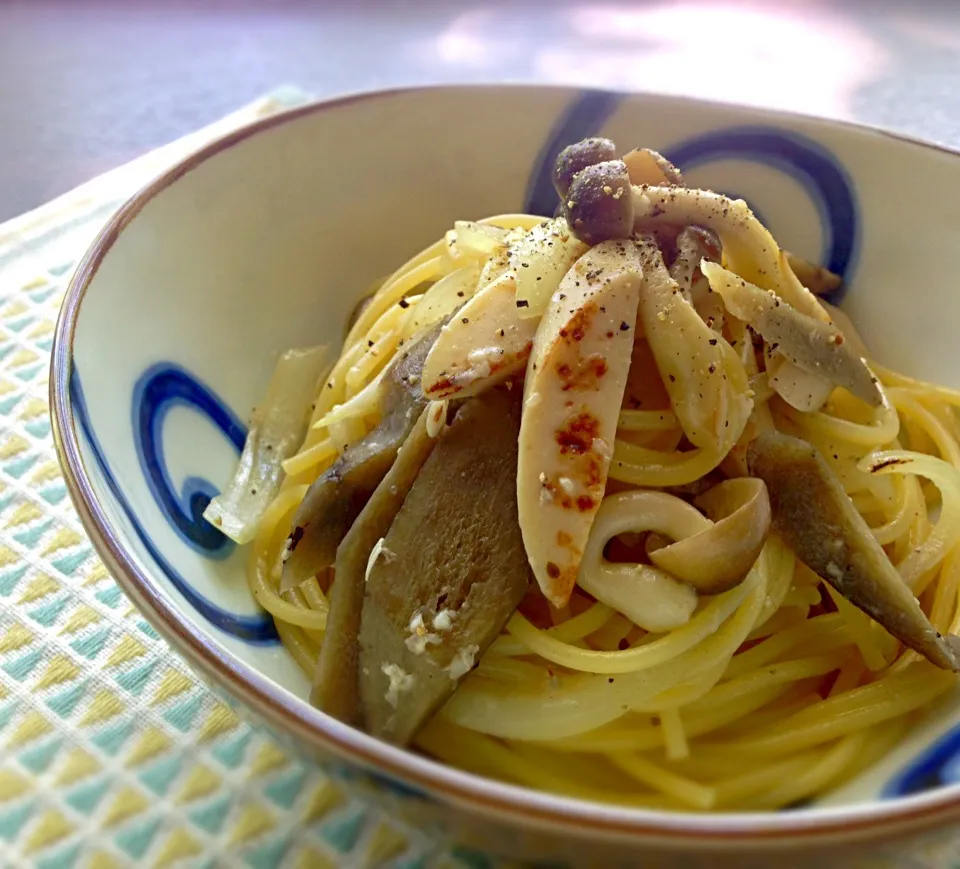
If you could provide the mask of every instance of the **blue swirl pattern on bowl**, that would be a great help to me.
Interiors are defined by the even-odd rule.
[[[219,491],[206,479],[192,476],[185,479],[182,492],[177,491],[167,467],[163,447],[163,430],[167,416],[174,407],[187,407],[211,422],[240,453],[243,448],[247,432],[243,423],[212,390],[180,366],[170,363],[162,363],[150,367],[139,379],[134,389],[132,413],[134,441],[141,469],[155,500],[168,522],[182,540],[197,551],[211,558],[226,558],[235,547],[229,539],[203,518],[203,511]]]
[[[960,727],[955,727],[930,746],[893,777],[884,787],[881,794],[885,799],[912,795],[943,786],[960,783]]]
[[[279,643],[279,637],[272,619],[268,614],[242,615],[229,612],[198,592],[164,555],[159,546],[148,534],[118,482],[92,426],[78,370],[74,364],[70,378],[70,395],[76,425],[87,441],[98,469],[110,491],[141,543],[160,571],[194,609],[210,623],[231,636],[252,644],[263,645]],[[218,426],[220,421],[231,416],[221,401],[217,399],[221,412],[209,414],[207,405],[193,406]],[[180,369],[183,377],[193,382],[195,395],[205,391],[212,401],[216,396],[195,377]],[[175,499],[176,493],[168,490],[166,497]],[[224,432],[234,448],[230,430]],[[159,452],[159,445],[153,444],[154,449]],[[134,410],[134,419],[141,415]],[[176,531],[181,530],[171,521]]]

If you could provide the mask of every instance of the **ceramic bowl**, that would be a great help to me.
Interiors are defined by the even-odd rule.
[[[245,435],[245,419],[260,398],[279,352],[291,346],[340,342],[345,320],[362,290],[444,232],[456,220],[512,211],[552,214],[551,160],[563,145],[594,133],[658,149],[680,166],[691,183],[744,197],[785,247],[841,273],[848,288],[843,302],[881,361],[915,375],[959,386],[955,237],[960,221],[960,159],[955,153],[852,125],[674,98],[543,87],[448,87],[367,94],[301,108],[257,123],[206,147],[144,189],[115,215],[87,254],[71,284],[57,329],[51,382],[54,428],[70,492],[87,530],[108,567],[160,632],[205,678],[343,778],[393,801],[397,811],[508,855],[595,865],[693,866],[842,865],[890,853],[891,866],[943,845],[960,816],[960,697],[931,712],[880,764],[813,806],[776,814],[673,814],[586,803],[481,779],[376,741],[309,706],[307,682],[278,642],[273,623],[253,603],[244,578],[245,555],[200,519],[205,502],[228,480]]]

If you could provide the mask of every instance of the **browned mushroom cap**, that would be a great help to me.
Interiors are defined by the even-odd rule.
[[[568,223],[576,236],[585,243],[594,245],[606,240],[620,238],[630,238],[633,231],[634,209],[629,178],[625,164],[620,160],[611,160],[584,168],[574,179],[566,198]]]
[[[617,156],[615,144],[611,140],[604,138],[587,138],[564,148],[557,157],[554,167],[553,176],[553,183],[560,196],[565,197],[576,175],[584,169],[602,162],[615,160]]]

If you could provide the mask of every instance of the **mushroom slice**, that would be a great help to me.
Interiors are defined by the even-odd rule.
[[[385,537],[380,554],[368,571],[360,630],[359,693],[363,724],[369,733],[401,745],[409,743],[417,731],[448,698],[500,632],[531,586],[517,519],[515,487],[520,406],[520,393],[497,389],[464,403],[428,458]]]
[[[654,565],[706,594],[717,594],[735,587],[747,575],[759,556],[770,528],[771,512],[766,487],[762,480],[751,478],[736,478],[721,482],[696,498],[695,503],[714,523],[710,528],[650,552],[649,557]]]
[[[822,377],[849,390],[852,394],[874,406],[880,406],[882,399],[874,377],[865,363],[846,343],[842,332],[830,323],[803,314],[779,298],[774,292],[761,289],[715,263],[705,262],[700,266],[711,286],[723,299],[727,309],[731,314],[756,329],[767,343],[803,371]]]
[[[406,439],[427,403],[419,383],[425,357],[440,331],[438,326],[395,358],[381,383],[380,392],[381,422],[374,430],[347,451],[312,484],[296,512],[287,546],[288,552],[281,578],[281,591],[293,588],[333,564],[339,544],[392,464],[400,446]]]
[[[333,583],[330,593],[330,608],[313,684],[311,702],[323,711],[347,723],[355,723],[358,707],[358,643],[366,575],[373,551],[377,549],[375,558],[391,559],[391,552],[378,543],[386,535],[408,492],[437,441],[427,431],[427,415],[430,410],[425,409],[401,447],[393,464],[337,548]]]
[[[651,236],[645,234],[640,237],[643,257],[644,289],[640,296],[639,317],[674,410],[689,441],[693,444],[721,455],[739,438],[749,417],[752,406],[746,374],[732,347],[705,323],[690,303],[685,299],[664,265],[662,254]]]
[[[524,406],[520,434],[517,491],[520,525],[528,559],[544,595],[557,606],[566,605],[576,581],[578,568],[593,520],[604,492],[614,439],[632,352],[638,301],[643,280],[639,247],[634,241],[609,241],[598,244],[581,257],[564,278],[538,328],[526,376]]]
[[[635,490],[605,496],[591,529],[579,571],[578,585],[598,600],[617,610],[643,629],[657,633],[675,629],[687,623],[697,606],[698,597],[693,588],[654,566],[638,563],[610,562],[604,556],[604,549],[617,535],[650,532],[649,536],[682,537],[706,533],[711,523],[691,505],[675,496],[655,491]]]
[[[676,242],[677,253],[669,269],[670,275],[677,284],[687,300],[693,302],[694,288],[698,284],[698,296],[709,290],[709,286],[703,277],[700,267],[701,261],[705,259],[709,262],[719,263],[722,251],[719,239],[714,231],[694,226],[685,227],[678,235]]]
[[[506,273],[479,291],[442,329],[423,366],[423,392],[430,399],[441,399],[456,396],[464,397],[480,393],[522,371],[527,364],[537,326],[537,320],[522,319],[518,315],[515,277],[510,273]]]
[[[784,252],[790,267],[800,282],[811,292],[819,296],[834,292],[842,286],[843,282],[841,277],[825,267],[818,265],[788,251]]]
[[[621,158],[626,166],[631,183],[636,186],[649,185],[670,185],[682,187],[686,186],[681,173],[672,163],[656,151],[646,148],[637,148],[625,154]]]
[[[560,218],[545,222],[533,228],[512,242],[509,249],[510,270],[516,281],[516,313],[521,319],[540,318],[563,277],[576,260],[586,252],[587,246],[574,235],[565,219]]]
[[[773,517],[773,528],[800,560],[897,639],[943,669],[960,671],[960,638],[940,635],[930,623],[916,599],[871,532],[820,453],[806,441],[772,431],[761,434],[748,448],[748,463],[751,474],[764,480],[769,491]]]
[[[743,200],[733,200],[726,196],[707,190],[694,190],[668,186],[655,187],[632,187],[635,231],[649,231],[671,226],[695,224],[715,230],[723,246],[724,257],[732,271],[763,289],[774,290],[778,296],[802,313],[828,323],[829,317],[814,295],[798,280],[787,260],[770,233],[760,222]],[[803,395],[807,409],[818,409],[833,390],[828,380],[797,371],[795,366],[783,357],[775,354],[768,367],[773,369],[770,374],[796,386],[794,390],[781,389],[781,395]]]

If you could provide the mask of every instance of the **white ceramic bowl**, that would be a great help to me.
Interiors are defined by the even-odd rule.
[[[56,334],[51,382],[54,428],[68,484],[87,531],[111,570],[157,628],[204,676],[341,776],[393,801],[397,810],[513,856],[552,858],[597,865],[693,866],[841,865],[889,853],[892,866],[942,845],[960,816],[960,698],[935,711],[882,763],[813,807],[780,814],[670,814],[583,803],[475,777],[381,743],[324,715],[307,704],[307,683],[278,642],[272,624],[253,604],[244,579],[244,556],[199,519],[207,497],[228,480],[244,435],[244,419],[260,397],[279,352],[289,346],[340,341],[345,318],[363,289],[461,219],[508,211],[553,212],[549,167],[559,147],[593,133],[656,148],[678,163],[690,182],[745,197],[788,249],[825,263],[849,282],[845,303],[880,360],[910,373],[959,386],[955,238],[960,221],[960,157],[917,142],[843,124],[679,99],[538,87],[451,87],[370,94],[314,105],[254,124],[204,149],[146,188],[119,211],[92,247],[70,286]]]

